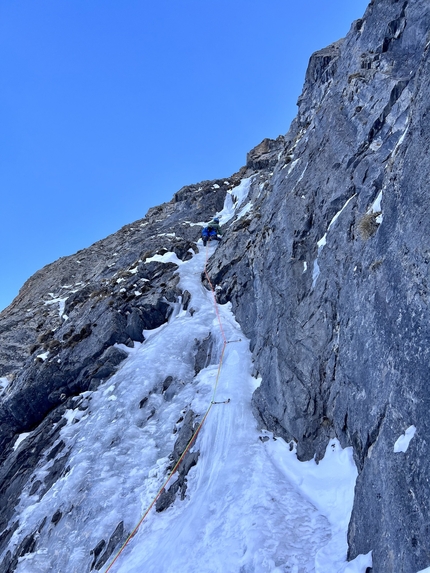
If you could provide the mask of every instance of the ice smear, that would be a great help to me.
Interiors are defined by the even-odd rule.
[[[46,352],[37,355],[36,358],[40,358],[43,362],[44,361],[48,358],[49,354],[49,351],[44,351]]]
[[[369,147],[372,151],[376,151],[379,150],[383,143],[382,139],[380,138],[378,138],[374,140]]]
[[[354,194],[346,201],[344,205],[334,216],[331,221],[329,225],[326,233],[323,238],[324,238],[324,246],[326,243],[326,237],[331,228],[334,224],[341,214],[346,208],[350,202],[356,195],[357,194]],[[317,243],[320,244],[320,242]]]
[[[301,159],[297,159],[292,162],[291,163],[288,169],[287,175],[289,175],[292,171],[299,161]],[[284,165],[283,170],[286,167],[288,167],[288,164]]]
[[[243,217],[252,210],[253,206],[254,205],[250,202],[249,202],[241,209],[240,210],[237,215],[237,219],[239,219]]]
[[[269,441],[266,446],[271,454],[273,462],[277,465],[288,480],[295,485],[297,491],[318,509],[329,521],[332,531],[332,537],[328,544],[321,548],[316,555],[315,566],[315,573],[326,573],[331,570],[340,573],[359,573],[371,565],[371,554],[360,556],[346,565],[344,557],[347,551],[347,531],[353,504],[355,482],[358,474],[353,458],[352,448],[342,449],[338,440],[332,439],[328,445],[323,459],[318,464],[313,460],[306,462],[299,462],[296,456],[296,447],[292,448],[282,440]]]
[[[165,254],[161,255],[155,255],[149,258],[145,259],[145,264],[153,261],[165,263],[171,262],[177,265],[181,265],[184,262],[180,260],[175,253],[171,252],[166,252]]]
[[[235,214],[236,209],[240,207],[248,195],[253,177],[252,175],[251,177],[243,179],[239,185],[227,192],[227,193],[223,209],[216,215],[220,218],[221,225],[229,221]]]
[[[63,316],[65,308],[65,303],[68,297],[63,298],[59,297],[60,298],[52,298],[52,300],[44,301],[44,305],[49,305],[57,303],[59,304],[59,314],[60,318]],[[53,293],[48,293],[49,295],[53,297]]]
[[[5,377],[0,377],[0,395],[4,392],[10,383],[10,381]]]
[[[13,446],[13,449],[16,450],[23,441],[30,435],[31,435],[31,432],[26,432],[28,433],[23,433],[19,435],[15,442]]]
[[[313,264],[312,279],[312,289],[315,287],[316,281],[319,276],[320,272],[320,270],[318,262],[318,255]]]
[[[318,465],[313,461],[301,463],[283,440],[259,431],[251,407],[252,394],[261,381],[252,377],[252,358],[249,345],[228,304],[218,308],[226,337],[231,343],[226,346],[216,399],[231,399],[231,403],[213,406],[194,447],[200,451],[198,464],[189,471],[187,495],[162,513],[151,512],[116,563],[112,573],[140,573],[145,570],[160,573],[220,573],[256,572],[261,573],[363,573],[371,560],[370,556],[361,556],[351,563],[346,563],[346,532],[352,501],[356,472],[350,449],[342,450],[336,440],[330,443],[324,458]],[[217,374],[222,341],[212,296],[200,283],[206,255],[203,249],[188,261],[180,262],[172,252],[149,259],[179,264],[180,288],[190,291],[194,313],[187,312],[178,304],[168,323],[145,333],[145,341],[127,349],[128,356],[116,374],[94,392],[82,395],[89,405],[83,412],[70,410],[66,414],[67,425],[62,428],[60,438],[65,444],[61,454],[66,456],[69,469],[41,498],[30,494],[31,483],[44,478],[53,460],[40,464],[28,486],[22,492],[19,506],[20,524],[6,549],[14,550],[31,532],[39,531],[37,550],[18,561],[16,573],[45,573],[49,571],[87,571],[91,561],[91,551],[103,540],[109,539],[119,522],[123,521],[125,532],[131,532],[163,482],[167,472],[178,428],[189,407],[201,418],[209,404]],[[214,344],[210,364],[196,375],[194,369],[196,341],[206,339],[209,333]],[[167,399],[162,390],[163,380],[173,375],[174,392]],[[59,508],[63,517],[54,526],[50,518]],[[217,246],[209,244],[210,255]]]
[[[406,452],[409,446],[410,442],[414,436],[416,432],[416,426],[412,425],[406,429],[405,433],[400,436],[396,441],[394,445],[394,453]]]
[[[236,208],[240,206],[248,195],[253,177],[252,175],[251,177],[243,179],[239,185],[234,188],[229,192],[235,199]]]
[[[371,207],[371,212],[375,213],[376,212],[380,212],[381,210],[381,204],[383,191],[381,190],[378,195]]]
[[[409,125],[407,125],[399,139],[394,148],[391,154],[393,157],[397,152],[398,148],[400,147],[404,140],[409,128]]]
[[[381,190],[378,195],[371,207],[370,210],[371,213],[381,213],[376,217],[375,221],[379,224],[381,224],[383,220],[382,210],[381,205],[383,194],[383,190]]]

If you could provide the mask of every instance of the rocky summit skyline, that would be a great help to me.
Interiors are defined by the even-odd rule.
[[[82,251],[44,267],[25,283],[15,301],[0,314],[0,564],[5,573],[40,573],[50,571],[172,571],[402,573],[420,573],[430,567],[428,413],[430,219],[428,214],[429,148],[430,7],[426,0],[374,0],[345,37],[310,58],[297,116],[287,134],[265,141],[249,152],[245,166],[232,176],[184,187],[168,202],[149,210],[146,216]],[[217,213],[224,231],[220,244],[202,248],[200,229]],[[158,500],[138,529],[133,530],[156,496]],[[178,462],[180,467],[157,497],[157,492]],[[118,551],[132,533],[131,541],[119,556]]]

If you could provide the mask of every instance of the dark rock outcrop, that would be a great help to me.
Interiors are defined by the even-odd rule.
[[[246,167],[257,170],[265,169],[274,167],[276,165],[278,158],[278,154],[284,150],[284,140],[283,136],[279,136],[275,141],[267,138],[263,140],[260,144],[250,151],[247,155],[247,160]]]
[[[97,571],[101,570],[113,553],[116,548],[120,547],[120,544],[123,543],[128,536],[125,532],[122,520],[116,527],[106,544],[105,540],[101,540],[92,551],[93,558],[93,562],[91,566],[91,570],[95,569]]]
[[[174,501],[178,492],[180,491],[180,496],[183,501],[187,487],[186,477],[192,467],[196,465],[199,455],[199,451],[191,451],[192,447],[185,455],[178,466],[175,474],[175,478],[162,493],[157,500],[156,505],[156,511],[161,512],[168,508]],[[170,456],[171,464],[171,469],[175,468],[179,460],[187,448],[196,430],[198,425],[195,421],[195,414],[192,410],[188,410],[184,418],[176,439],[173,451]]]

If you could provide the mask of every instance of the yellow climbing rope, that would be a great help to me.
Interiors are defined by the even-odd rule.
[[[208,253],[208,247],[206,247],[206,258],[204,271],[212,293],[216,313],[221,333],[223,344],[211,401],[202,419],[197,427],[180,457],[144,513],[136,526],[126,539],[106,569],[105,573],[109,572],[128,544],[137,532],[143,522],[172,478],[185,456],[195,441],[213,405],[220,402],[215,402],[215,398],[220,375],[226,346],[228,342],[225,336],[214,288],[207,271]]]

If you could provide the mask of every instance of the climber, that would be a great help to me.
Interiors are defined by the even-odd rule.
[[[208,241],[215,240],[220,241],[222,234],[221,228],[219,223],[219,219],[216,217],[209,222],[207,226],[202,229],[202,236],[203,244],[205,247]]]

